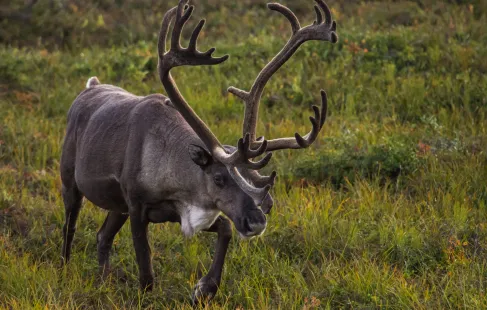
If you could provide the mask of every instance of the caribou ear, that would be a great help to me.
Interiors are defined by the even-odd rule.
[[[213,159],[210,153],[203,148],[199,146],[194,144],[190,144],[188,148],[188,150],[192,160],[198,165],[202,167],[204,167],[210,165],[213,161]]]

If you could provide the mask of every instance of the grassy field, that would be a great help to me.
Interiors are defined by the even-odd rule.
[[[436,309],[487,309],[487,31],[487,4],[483,1],[376,1],[330,0],[340,39],[335,45],[318,42],[307,43],[273,78],[264,96],[258,132],[271,139],[309,131],[310,104],[318,103],[321,87],[329,93],[329,117],[318,142],[308,150],[276,152],[270,168],[278,170],[279,178],[272,192],[276,201],[264,236],[250,241],[232,239],[219,292],[208,309]],[[138,289],[137,268],[128,224],[115,239],[111,265],[119,270],[103,283],[97,275],[96,234],[106,213],[86,200],[80,216],[70,265],[59,269],[64,211],[60,191],[59,163],[67,110],[90,76],[97,75],[103,83],[115,84],[139,95],[164,91],[156,75],[156,39],[162,14],[177,1],[54,1],[40,0],[29,12],[20,0],[0,9],[0,223],[0,309],[102,309],[148,308],[189,309],[191,289],[210,265],[216,235],[202,233],[191,239],[184,238],[177,224],[150,225],[150,236],[156,280],[154,292],[144,293]],[[231,85],[247,89],[255,75],[278,51],[291,32],[285,19],[265,9],[264,0],[245,0],[234,4],[221,0],[199,0],[192,26],[200,16],[209,20],[201,39],[203,47],[217,46],[219,55],[229,53],[232,57],[221,66],[178,69],[173,73],[185,97],[224,143],[234,144],[241,133],[243,104],[224,90]],[[312,0],[284,0],[306,25],[313,20]]]

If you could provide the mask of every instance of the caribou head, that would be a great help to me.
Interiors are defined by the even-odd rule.
[[[212,56],[216,49],[212,48],[205,52],[200,52],[197,48],[197,40],[206,20],[201,20],[193,31],[187,48],[183,48],[180,43],[180,38],[183,27],[193,13],[194,6],[187,6],[187,0],[182,0],[177,7],[173,8],[166,13],[162,23],[158,44],[159,66],[159,76],[167,92],[169,99],[207,147],[214,162],[226,167],[228,173],[241,190],[251,197],[254,203],[261,206],[264,213],[268,214],[274,202],[268,191],[275,182],[276,174],[274,170],[269,177],[260,175],[258,171],[267,165],[271,159],[273,150],[307,148],[315,141],[326,119],[327,101],[326,93],[322,90],[321,94],[322,100],[321,109],[313,105],[314,116],[310,117],[312,130],[303,137],[297,132],[293,138],[282,138],[267,140],[262,137],[256,138],[256,132],[260,99],[267,83],[273,74],[294,54],[301,44],[310,40],[337,42],[336,23],[332,19],[330,11],[325,2],[321,0],[317,0],[315,5],[316,19],[311,25],[302,28],[297,18],[290,9],[282,5],[275,3],[268,4],[269,8],[282,14],[290,21],[292,29],[292,36],[282,50],[263,69],[258,75],[249,91],[245,91],[232,86],[228,88],[229,92],[240,98],[245,104],[245,113],[243,123],[243,136],[237,141],[237,147],[223,146],[209,128],[198,116],[182,96],[170,73],[171,68],[182,66],[217,65],[227,60],[229,56],[216,57]],[[166,52],[166,40],[169,26],[175,16],[175,21],[171,37],[170,49]],[[246,220],[237,220],[230,214],[220,209],[231,218],[239,231],[248,224],[242,226],[238,223],[253,223]],[[267,152],[259,162],[253,160]],[[322,11],[325,15],[325,21],[323,21]],[[240,205],[245,208],[250,205]]]

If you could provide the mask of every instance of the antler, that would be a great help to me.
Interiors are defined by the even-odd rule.
[[[257,146],[264,143],[256,139],[256,132],[259,104],[264,88],[271,77],[297,50],[306,41],[313,40],[328,41],[335,44],[338,40],[336,32],[336,22],[332,20],[331,12],[326,4],[323,0],[314,0],[318,4],[314,6],[316,14],[316,19],[311,25],[301,28],[299,21],[292,11],[288,8],[280,4],[274,3],[268,4],[269,9],[279,12],[287,18],[291,25],[292,31],[292,36],[283,48],[261,71],[254,82],[249,92],[233,87],[229,87],[228,91],[243,100],[245,104],[245,112],[243,128],[243,135],[250,133],[251,146]],[[308,134],[303,137],[296,133],[294,138],[284,138],[267,141],[267,151],[282,149],[291,149],[306,148],[314,142],[324,123],[326,118],[327,104],[327,98],[326,94],[323,90],[321,91],[322,101],[321,110],[317,106],[313,106],[315,116],[310,118],[312,125],[312,129]],[[322,10],[325,16],[325,21],[323,21]]]
[[[299,133],[295,133],[295,138],[283,138],[275,139],[267,141],[268,150],[291,149],[295,149],[306,148],[310,146],[316,139],[324,124],[326,120],[327,110],[327,95],[325,91],[321,89],[321,96],[322,100],[321,109],[320,109],[315,105],[312,106],[315,115],[309,117],[312,127],[311,131],[303,137]]]
[[[217,138],[208,127],[198,116],[185,100],[179,91],[175,82],[170,74],[170,70],[175,67],[187,65],[191,66],[202,65],[214,65],[222,63],[227,59],[228,55],[216,58],[211,57],[216,48],[212,48],[205,52],[200,52],[197,48],[197,40],[206,20],[201,20],[193,31],[187,48],[183,48],[180,44],[180,38],[182,30],[194,10],[194,6],[186,6],[188,0],[180,0],[178,6],[168,11],[163,18],[158,44],[159,66],[159,76],[171,101],[199,137],[205,144],[215,159],[225,165],[232,177],[242,189],[248,193],[251,197],[260,202],[264,200],[272,184],[263,182],[259,183],[260,187],[253,186],[241,175],[238,168],[256,170],[260,169],[267,165],[272,156],[272,152],[268,154],[257,163],[250,160],[261,155],[267,150],[267,141],[263,140],[256,149],[251,149],[251,139],[250,134],[245,134],[238,141],[236,150],[232,154],[227,153]],[[175,24],[172,32],[170,50],[166,52],[166,39],[169,26],[175,15],[176,17]]]

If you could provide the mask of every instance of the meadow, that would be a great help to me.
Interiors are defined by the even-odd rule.
[[[230,245],[220,290],[207,309],[487,309],[487,63],[487,5],[486,1],[448,0],[376,1],[328,0],[338,27],[339,43],[307,42],[273,78],[264,93],[258,131],[268,138],[291,136],[297,131],[304,134],[310,129],[311,105],[319,103],[319,90],[328,91],[328,119],[316,143],[308,149],[276,152],[269,168],[278,171],[278,179],[272,191],[275,203],[264,235],[246,242],[235,235]],[[116,270],[105,282],[98,277],[96,253],[96,233],[105,219],[105,211],[85,201],[78,222],[71,263],[60,269],[64,209],[60,193],[59,161],[69,107],[91,75],[140,95],[165,92],[157,76],[157,36],[163,13],[178,1],[122,0],[40,0],[29,9],[23,0],[0,5],[0,309],[191,309],[190,298],[193,286],[211,263],[216,235],[203,232],[190,239],[183,237],[178,224],[151,224],[150,231],[156,286],[150,294],[139,290],[137,267],[128,223],[116,237],[110,261]],[[279,50],[291,33],[287,20],[265,8],[266,1],[194,0],[196,11],[190,25],[204,16],[208,21],[200,40],[201,49],[217,46],[216,55],[230,54],[230,59],[220,66],[178,68],[173,73],[186,99],[224,143],[234,145],[241,134],[243,104],[226,90],[230,85],[248,89],[256,74]],[[314,21],[312,0],[278,1],[294,10],[304,26]]]

